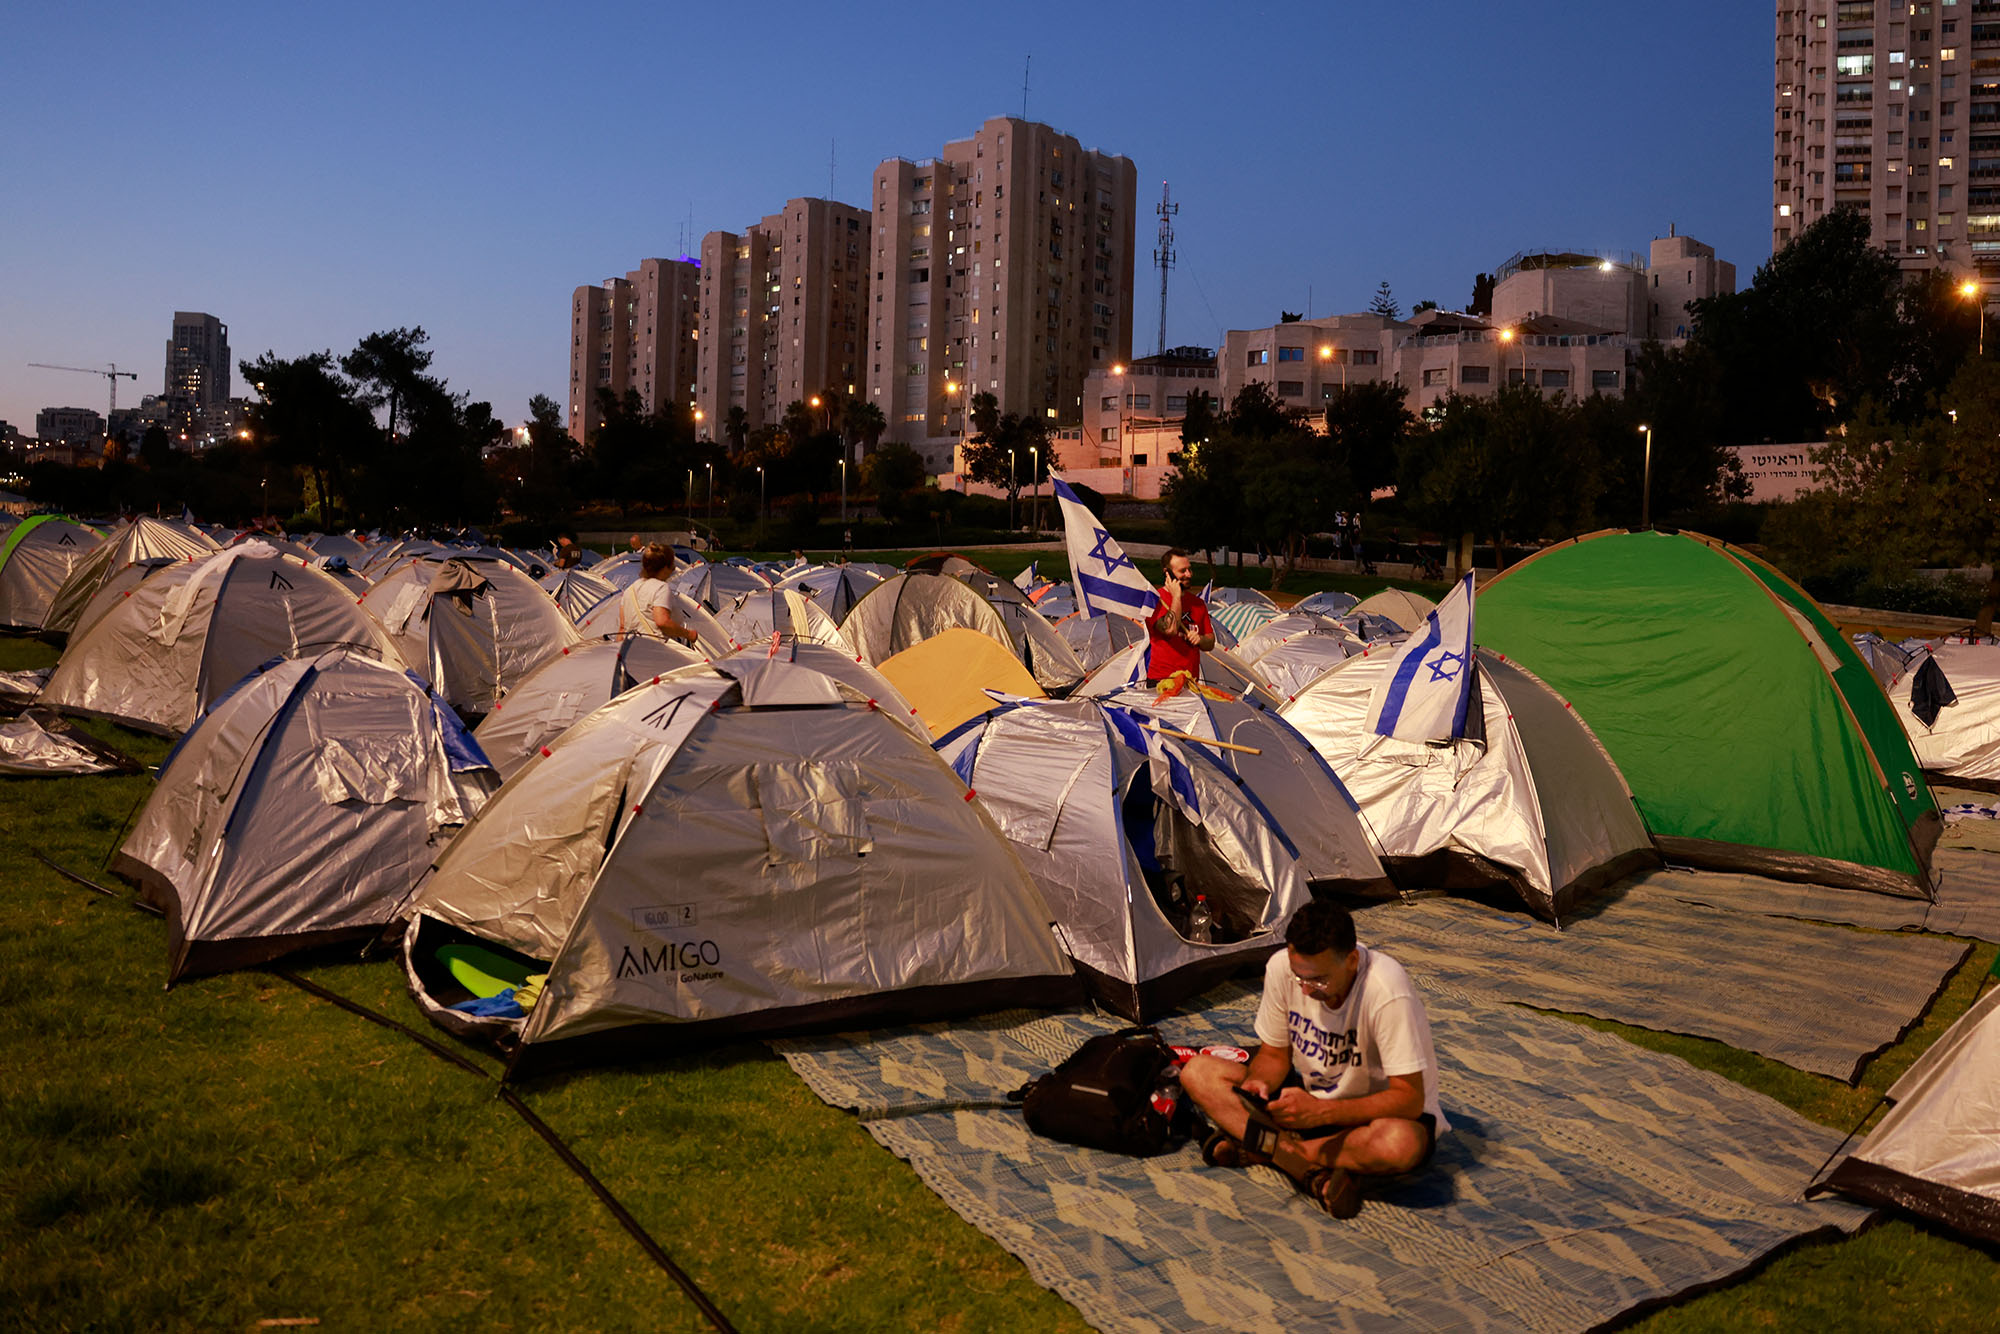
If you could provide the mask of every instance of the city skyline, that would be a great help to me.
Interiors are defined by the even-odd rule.
[[[703,234],[738,228],[781,200],[816,195],[865,206],[878,162],[899,156],[921,160],[995,115],[1019,114],[1023,63],[1030,57],[1027,116],[1136,164],[1142,262],[1151,253],[1152,205],[1168,181],[1178,217],[1167,342],[1219,346],[1226,328],[1263,327],[1282,310],[1360,311],[1386,278],[1405,308],[1425,299],[1462,307],[1476,275],[1526,247],[1639,250],[1671,225],[1713,244],[1744,280],[1769,256],[1771,10],[1707,0],[1666,24],[1651,14],[1550,2],[1498,11],[1446,4],[1433,14],[1244,12],[1226,27],[1192,5],[1091,10],[1087,29],[1053,5],[940,24],[929,11],[898,5],[821,33],[813,11],[781,4],[760,24],[752,50],[726,21],[700,14],[676,21],[623,4],[552,19],[497,8],[476,29],[433,15],[359,4],[336,15],[254,12],[240,6],[193,16],[115,7],[31,14],[0,62],[19,127],[0,154],[19,201],[0,249],[0,419],[27,430],[43,407],[103,404],[102,381],[34,368],[115,362],[143,378],[125,393],[154,393],[160,329],[177,308],[210,311],[229,325],[237,359],[340,351],[377,329],[421,324],[431,334],[435,372],[519,422],[533,393],[566,399],[570,293],[645,259],[695,254]],[[1157,336],[1157,272],[1134,273],[1135,354]],[[719,71],[725,78],[631,75],[633,52],[683,53],[687,69]],[[744,51],[751,94],[731,97],[728,69],[700,52]],[[119,75],[77,83],[77,52]]]

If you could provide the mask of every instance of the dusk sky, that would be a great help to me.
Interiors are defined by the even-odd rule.
[[[1736,264],[1741,284],[1769,257],[1773,8],[1755,0],[1695,0],[1674,6],[1573,2],[1246,5],[1144,4],[858,5],[426,4],[321,5],[13,5],[0,48],[0,173],[8,199],[0,237],[0,417],[30,435],[40,407],[105,407],[104,378],[31,369],[33,361],[136,370],[120,402],[160,391],[173,311],[205,310],[229,325],[233,359],[347,350],[371,330],[421,324],[432,336],[435,373],[518,422],[535,392],[565,399],[570,291],[657,257],[694,253],[704,231],[740,228],[803,194],[866,205],[872,169],[885,157],[928,158],[993,115],[1021,114],[1023,65],[1032,56],[1026,114],[1137,164],[1140,260],[1149,258],[1160,183],[1180,202],[1168,342],[1218,345],[1223,329],[1272,323],[1281,311],[1360,311],[1386,278],[1404,309],[1425,298],[1459,309],[1475,278],[1525,247],[1639,251],[1673,224]],[[1136,352],[1154,350],[1158,273],[1139,268],[1134,306]]]

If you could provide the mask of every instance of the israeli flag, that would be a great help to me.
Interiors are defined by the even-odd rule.
[[[1086,616],[1115,614],[1143,622],[1159,603],[1159,594],[1061,477],[1051,470],[1050,477],[1064,520],[1067,548],[1077,603]]]
[[[1464,735],[1473,664],[1473,577],[1469,572],[1402,645],[1385,680],[1376,686],[1369,705],[1368,728],[1376,734],[1420,742],[1462,739]]]
[[[1025,592],[1033,589],[1038,581],[1038,560],[1036,560],[1014,577],[1013,582],[1015,586]]]

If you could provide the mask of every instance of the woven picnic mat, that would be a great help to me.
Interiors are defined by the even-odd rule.
[[[1432,981],[1422,982],[1440,1064],[1441,1101],[1452,1124],[1429,1169],[1371,1189],[1359,1217],[1336,1223],[1304,1200],[1271,1168],[1235,1172],[1203,1167],[1195,1147],[1143,1160],[1062,1145],[1030,1134],[1017,1111],[991,1105],[1005,1092],[1120,1021],[1096,1015],[1015,1013],[964,1023],[773,1043],[816,1094],[858,1111],[877,1140],[906,1160],[951,1208],[1021,1259],[1036,1280],[1071,1302],[1093,1326],[1117,1334],[1179,1330],[1585,1330],[1638,1306],[1728,1278],[1794,1238],[1855,1231],[1868,1212],[1833,1200],[1803,1201],[1800,1192],[1840,1138],[1772,1101],[1678,1060],[1560,1020],[1475,997]],[[1250,1042],[1257,993],[1233,982],[1160,1024],[1170,1040],[1191,1045]]]

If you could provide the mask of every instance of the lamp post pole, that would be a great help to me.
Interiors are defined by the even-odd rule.
[[[686,508],[691,521],[692,509],[692,488],[694,477],[694,471],[691,467],[688,471],[688,477],[686,495]]]
[[[1643,423],[1638,429],[1644,434],[1645,438],[1642,492],[1642,530],[1650,530],[1650,461],[1652,437],[1652,427]]]
[[[706,465],[708,474],[707,516],[712,530],[714,514],[714,466],[712,461]]]
[[[1032,523],[1034,531],[1039,532],[1039,447],[1031,446],[1031,465]]]
[[[1015,466],[1015,451],[1011,447],[1008,451],[1010,484],[1009,489],[1010,511],[1009,528],[1011,533],[1016,527],[1015,500],[1017,485]]]
[[[1984,290],[1978,282],[1968,281],[1960,285],[1959,292],[1962,297],[1976,301],[1975,311],[1978,331],[1977,338],[1977,355],[1983,360],[1984,304]]]
[[[759,517],[760,527],[766,520],[766,475],[764,466],[758,465],[757,470],[760,481],[760,506]]]
[[[1123,363],[1114,364],[1111,372],[1117,385],[1119,452],[1121,466],[1125,457],[1129,457],[1129,446],[1126,408],[1128,395],[1127,369]]]
[[[841,520],[844,527],[847,522],[847,471],[848,461],[845,456],[845,445],[843,442],[843,456],[840,460],[841,494]]]

